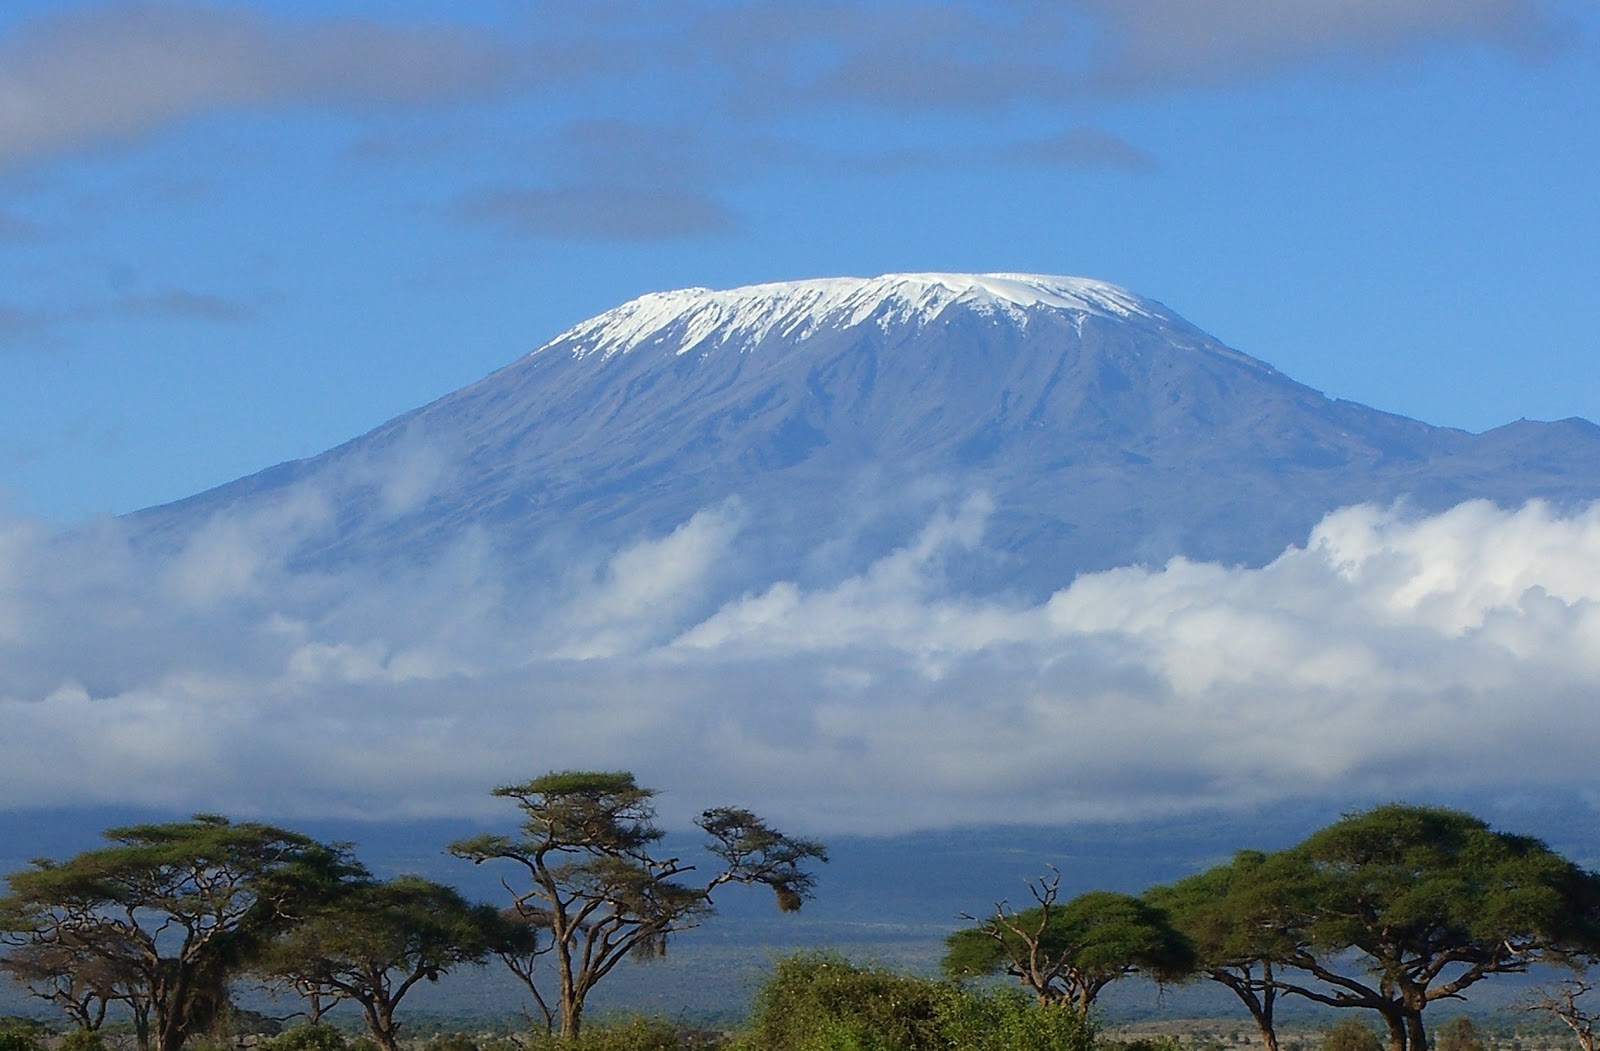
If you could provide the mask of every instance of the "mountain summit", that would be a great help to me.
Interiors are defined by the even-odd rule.
[[[795,580],[822,580],[854,572],[905,541],[934,514],[981,494],[990,508],[982,541],[950,574],[962,587],[1046,592],[1085,570],[1184,556],[1258,565],[1271,559],[1337,506],[1403,500],[1426,512],[1480,496],[1508,505],[1538,497],[1564,502],[1600,497],[1600,428],[1578,419],[1548,425],[1523,421],[1476,436],[1325,397],[1205,334],[1160,304],[1098,280],[1018,274],[927,274],[780,282],[721,291],[697,288],[645,295],[573,327],[493,375],[322,455],[281,465],[186,500],[131,516],[148,543],[179,544],[214,517],[310,506],[319,526],[296,535],[294,559],[305,566],[429,561],[468,535],[485,538],[515,567],[535,578],[554,571],[540,560],[575,544],[598,552],[669,532],[707,508],[722,508],[741,523],[728,581],[745,565]]]

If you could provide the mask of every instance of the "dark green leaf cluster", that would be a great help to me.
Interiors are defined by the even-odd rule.
[[[1201,972],[1235,991],[1254,1016],[1271,1048],[1273,998],[1284,993],[1331,1006],[1371,1009],[1385,1025],[1390,1051],[1427,1051],[1422,1016],[1429,1003],[1460,997],[1465,989],[1494,974],[1523,972],[1536,963],[1584,961],[1600,954],[1600,879],[1530,837],[1497,832],[1474,816],[1445,808],[1392,804],[1349,815],[1290,849],[1271,854],[1243,851],[1231,863],[1148,892],[1146,898],[1168,911],[1197,947]]]
[[[1042,882],[1036,906],[1015,913],[1003,907],[993,917],[947,937],[943,969],[956,978],[1003,973],[1017,978],[1043,1002],[1069,1003],[1084,1015],[1105,985],[1137,971],[1162,982],[1179,979],[1194,972],[1196,953],[1188,938],[1171,924],[1163,910],[1140,898],[1108,891],[1090,891],[1061,904],[1056,901],[1054,880]]]

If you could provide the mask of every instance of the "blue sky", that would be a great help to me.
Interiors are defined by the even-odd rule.
[[[1027,271],[1100,277],[1162,301],[1223,340],[1326,392],[1433,422],[1480,430],[1518,418],[1600,417],[1593,314],[1600,271],[1600,15],[1591,3],[1530,0],[1244,0],[785,4],[769,0],[591,4],[378,2],[141,4],[11,0],[0,11],[0,507],[58,525],[172,500],[287,459],[314,454],[486,374],[578,320],[652,289],[912,270]]]

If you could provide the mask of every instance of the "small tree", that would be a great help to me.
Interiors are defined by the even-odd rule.
[[[148,1029],[148,1009],[137,971],[127,966],[129,946],[117,930],[94,924],[63,928],[45,937],[42,932],[18,937],[17,931],[27,931],[34,922],[26,911],[12,922],[0,924],[10,930],[16,943],[6,956],[0,959],[0,970],[28,991],[28,995],[52,1004],[63,1012],[81,1032],[98,1032],[111,1004],[120,1002],[129,1009],[140,1032]]]
[[[1523,1011],[1547,1013],[1558,1019],[1572,1031],[1584,1051],[1600,1051],[1600,1032],[1596,1031],[1600,1023],[1600,1005],[1581,1003],[1596,987],[1596,983],[1586,977],[1574,977],[1553,985],[1536,989],[1516,1005]]]
[[[1600,877],[1581,869],[1535,838],[1496,832],[1470,814],[1443,808],[1392,804],[1343,818],[1284,854],[1273,884],[1289,907],[1283,912],[1300,945],[1286,960],[1313,981],[1278,981],[1281,988],[1332,1006],[1368,1008],[1380,1013],[1389,1031],[1391,1051],[1428,1051],[1423,1012],[1440,999],[1458,999],[1465,989],[1493,975],[1524,972],[1533,964],[1589,955],[1600,946]]]
[[[947,937],[943,969],[955,978],[1000,973],[1014,977],[1042,1003],[1070,1003],[1084,1017],[1106,984],[1137,971],[1159,980],[1172,980],[1191,974],[1196,962],[1193,946],[1157,906],[1128,895],[1105,891],[1085,893],[1063,904],[1058,902],[1059,872],[1028,884],[1036,906],[1016,913],[1004,902],[997,903],[995,915]]]
[[[433,981],[460,964],[481,962],[490,953],[501,918],[492,906],[470,904],[454,889],[412,875],[386,882],[356,885],[280,936],[265,955],[258,969],[268,980],[288,985],[319,1004],[346,999],[359,1003],[372,1036],[385,1051],[396,1051],[400,1025],[394,1016],[405,995],[422,980]]]
[[[1279,1051],[1274,1018],[1278,995],[1277,973],[1286,959],[1302,947],[1304,935],[1297,922],[1294,895],[1286,895],[1280,859],[1257,851],[1240,851],[1230,864],[1215,867],[1169,885],[1150,888],[1143,897],[1165,911],[1196,948],[1198,972],[1227,988],[1240,999],[1256,1023],[1266,1051]]]
[[[494,795],[515,800],[523,815],[520,838],[486,835],[453,843],[451,853],[475,863],[501,858],[523,868],[527,889],[508,888],[514,912],[532,927],[547,929],[557,984],[555,1008],[563,1037],[578,1035],[587,993],[628,955],[645,960],[665,954],[670,934],[695,927],[713,911],[712,893],[727,883],[765,884],[775,892],[780,910],[793,912],[811,894],[815,879],[807,864],[828,860],[822,844],[782,835],[746,809],[721,808],[704,811],[696,823],[710,837],[705,848],[719,863],[713,874],[694,883],[683,882],[696,867],[679,859],[654,854],[664,833],[654,824],[653,790],[638,786],[631,773],[566,771],[495,789]]]

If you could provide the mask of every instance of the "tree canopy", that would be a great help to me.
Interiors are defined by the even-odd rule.
[[[274,826],[203,814],[186,821],[116,827],[103,833],[111,845],[59,862],[43,859],[8,877],[9,893],[0,902],[11,964],[35,967],[35,983],[48,983],[79,1024],[94,1021],[94,1002],[121,1001],[132,1011],[141,1048],[177,1051],[190,1036],[204,1031],[227,1003],[227,981],[250,963],[277,933],[361,870],[342,850]]]
[[[948,936],[942,967],[956,978],[1001,973],[1015,977],[1043,1003],[1066,1002],[1085,1015],[1100,992],[1111,982],[1138,971],[1158,980],[1181,979],[1193,970],[1196,955],[1187,937],[1174,928],[1162,910],[1134,896],[1107,891],[1090,891],[1061,904],[1057,899],[1059,875],[1030,884],[1036,904],[1017,913],[1001,902],[992,917]]]
[[[1234,862],[1146,894],[1169,909],[1200,948],[1202,972],[1234,989],[1267,1031],[1272,996],[1286,992],[1332,1006],[1366,1008],[1378,1013],[1388,1030],[1391,1051],[1427,1051],[1423,1010],[1490,976],[1593,954],[1600,945],[1600,878],[1565,859],[1537,839],[1494,831],[1477,817],[1447,808],[1391,804],[1348,815],[1284,852],[1240,854]]]
[[[365,882],[351,887],[279,935],[263,956],[257,968],[266,978],[288,985],[306,996],[329,1003],[347,999],[359,1004],[372,1035],[385,1051],[396,1050],[399,1030],[395,1012],[407,993],[421,981],[435,981],[457,965],[484,961],[496,944],[502,919],[492,906],[470,904],[453,888],[411,875],[380,883]]]

